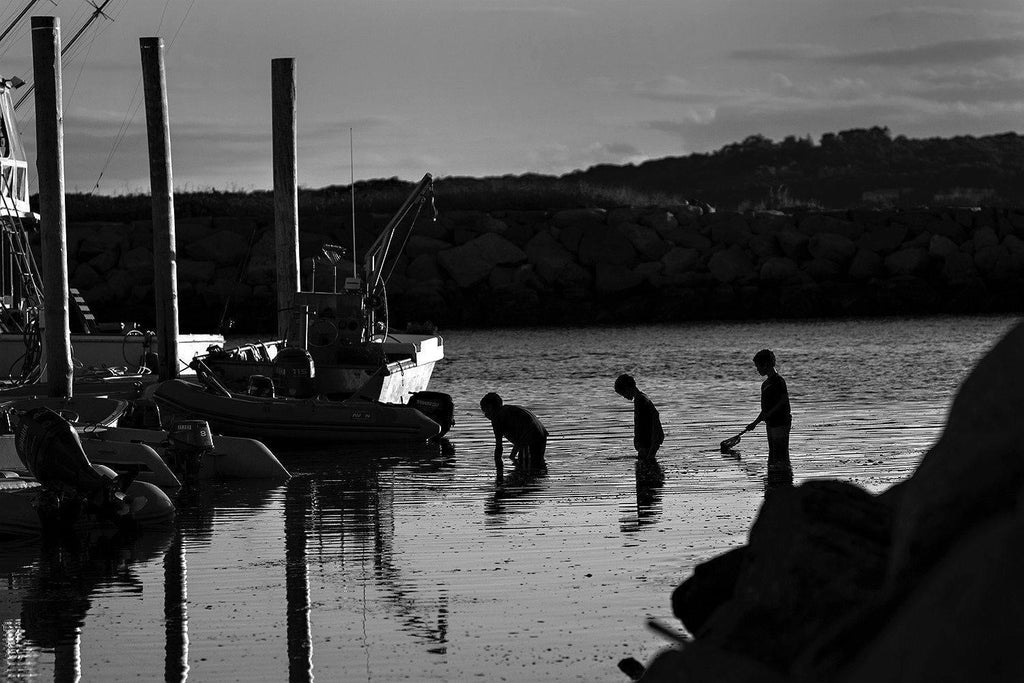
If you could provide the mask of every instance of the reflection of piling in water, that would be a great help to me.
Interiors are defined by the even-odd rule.
[[[189,668],[188,657],[187,573],[185,551],[182,536],[178,533],[164,558],[164,580],[165,660],[165,673],[164,678],[166,682],[187,680]]]
[[[297,477],[290,480],[286,486],[285,513],[287,630],[289,681],[311,681],[313,677],[308,572],[306,555],[307,529],[311,499],[311,479],[307,477]]]

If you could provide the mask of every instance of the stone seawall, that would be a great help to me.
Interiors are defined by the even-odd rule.
[[[776,212],[707,212],[695,206],[673,207],[443,213],[436,222],[419,221],[387,285],[393,325],[429,320],[444,327],[548,324],[627,323],[703,319],[848,316],[902,314],[1016,312],[1024,309],[1024,210],[980,208],[786,213]],[[180,321],[183,330],[211,330],[226,310],[242,332],[272,331],[276,303],[273,228],[269,221],[214,217],[176,221]],[[130,223],[69,223],[69,275],[101,320],[134,320],[151,325],[153,306],[151,226],[146,221]],[[300,220],[304,272],[324,242],[350,242],[346,217],[318,217]],[[358,218],[360,248],[367,246],[388,216]],[[340,265],[342,277],[352,267]]]

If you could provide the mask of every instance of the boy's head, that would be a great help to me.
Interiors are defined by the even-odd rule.
[[[480,401],[480,407],[486,417],[490,418],[503,406],[503,400],[496,392],[488,392]]]
[[[634,379],[631,375],[625,374],[621,374],[616,378],[614,385],[615,392],[628,399],[632,399],[634,397],[636,390],[636,384]]]
[[[776,357],[773,351],[769,349],[763,349],[754,354],[753,361],[760,375],[765,375],[772,368],[776,367]]]

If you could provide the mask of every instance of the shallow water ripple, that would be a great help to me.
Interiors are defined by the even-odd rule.
[[[216,483],[179,499],[178,530],[129,542],[85,538],[78,548],[53,551],[36,543],[5,547],[0,555],[0,621],[3,625],[1,680],[118,680],[161,677],[178,681],[403,680],[623,681],[614,664],[622,657],[648,658],[665,643],[642,626],[647,615],[671,620],[669,593],[698,563],[744,541],[764,496],[766,447],[763,429],[745,435],[735,450],[723,454],[717,446],[756,416],[759,383],[749,358],[762,345],[776,347],[791,391],[795,419],[791,445],[795,481],[834,476],[879,492],[908,476],[939,434],[956,388],[977,358],[1015,321],[1004,318],[705,324],[628,329],[459,331],[446,333],[447,360],[437,368],[432,388],[453,394],[457,421],[446,443],[427,446],[343,447],[315,452],[277,451],[294,476],[285,486]],[[492,390],[535,411],[550,429],[547,475],[494,482],[491,430],[476,406],[481,395]],[[634,478],[630,404],[611,392],[612,381],[619,372],[632,372],[659,407],[669,437],[659,456],[667,478],[661,488],[638,487]]]

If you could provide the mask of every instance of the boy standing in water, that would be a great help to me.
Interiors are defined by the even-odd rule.
[[[634,447],[637,452],[637,477],[660,482],[663,476],[655,456],[664,440],[664,434],[658,410],[647,396],[637,388],[634,378],[626,373],[617,377],[614,386],[615,392],[634,403]]]
[[[746,427],[746,431],[752,431],[761,421],[765,423],[769,450],[768,461],[769,480],[784,478],[792,479],[792,471],[789,454],[789,439],[792,421],[791,409],[786,382],[776,369],[776,356],[770,349],[762,349],[755,354],[753,360],[759,374],[766,377],[761,386],[761,410],[756,419]]]
[[[495,438],[494,460],[499,480],[503,477],[502,439],[507,438],[513,445],[510,457],[516,467],[532,473],[547,471],[544,456],[548,432],[537,417],[530,411],[520,406],[503,404],[502,398],[496,393],[490,392],[481,399],[480,406],[485,416],[491,421]]]

